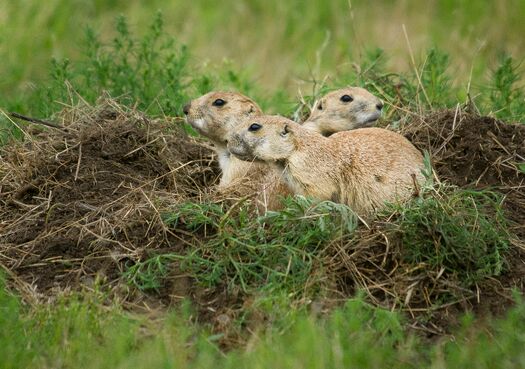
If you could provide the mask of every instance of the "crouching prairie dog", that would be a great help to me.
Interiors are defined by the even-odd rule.
[[[329,136],[335,133],[350,130],[367,127],[372,127],[380,117],[383,104],[381,100],[365,89],[358,87],[347,87],[330,92],[317,101],[308,119],[303,123],[303,127],[320,133],[324,136]]]
[[[255,180],[264,177],[268,169],[259,163],[244,162],[232,157],[227,149],[227,142],[230,135],[237,129],[239,122],[248,117],[254,117],[262,115],[262,110],[252,99],[239,93],[233,92],[213,91],[193,100],[184,106],[183,110],[186,117],[186,121],[201,134],[209,138],[213,144],[217,154],[222,174],[219,186],[224,187],[230,186],[242,178],[248,176]],[[359,128],[371,125],[380,117],[383,104],[380,100],[363,88],[355,87],[349,87],[333,91],[322,97],[316,104],[309,118],[303,123],[303,127],[327,136],[337,132]]]
[[[230,152],[240,159],[251,161],[258,160],[272,164],[294,193],[312,197],[322,200],[329,200],[346,204],[359,214],[368,214],[382,207],[386,201],[391,202],[407,200],[412,194],[416,183],[422,181],[423,158],[420,152],[404,137],[394,132],[379,128],[365,128],[337,133],[328,138],[309,130],[290,120],[277,116],[261,116],[247,121],[230,138],[228,145]]]
[[[279,197],[290,194],[288,188],[270,167],[263,163],[256,161],[242,161],[231,155],[227,148],[227,143],[230,136],[244,119],[261,116],[263,111],[252,99],[239,93],[233,92],[213,91],[193,100],[184,106],[183,110],[186,117],[186,121],[202,135],[208,137],[214,146],[222,173],[219,185],[219,189],[226,192],[234,192],[244,195],[249,192],[259,192],[258,201],[265,209],[274,209],[279,207]],[[363,124],[372,124],[380,115],[381,101],[365,90],[360,88],[351,87],[334,91],[326,95],[317,102],[315,110],[305,124],[306,128],[326,134],[355,128]],[[377,110],[371,109],[372,104]],[[336,103],[338,97],[341,103]],[[349,102],[349,98],[354,101]]]

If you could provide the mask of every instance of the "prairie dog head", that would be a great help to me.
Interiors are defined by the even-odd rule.
[[[324,96],[315,104],[311,114],[303,125],[306,128],[320,133],[327,136],[337,132],[373,126],[376,120],[381,116],[381,111],[383,107],[383,102],[365,89],[358,87],[348,87],[333,91]]]
[[[225,146],[229,136],[244,117],[257,116],[262,114],[260,107],[251,99],[239,93],[229,92],[213,91],[193,100],[184,106],[183,110],[186,117],[186,121],[201,134],[207,137],[215,143]]]
[[[294,133],[296,129],[301,127],[298,124],[286,118],[278,116],[260,116],[250,119],[246,119],[235,133],[231,135],[228,145],[228,150],[239,159],[249,161],[277,162],[286,160],[296,149],[296,144],[294,138]]]

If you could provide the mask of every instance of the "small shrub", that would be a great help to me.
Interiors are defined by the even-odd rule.
[[[447,70],[449,65],[449,57],[447,54],[436,49],[430,49],[427,54],[423,65],[421,69],[421,83],[429,100],[429,102],[433,108],[442,108],[453,105],[454,90],[450,83],[450,78],[447,74]],[[424,103],[427,100],[420,95],[420,101]]]
[[[92,28],[87,28],[84,50],[84,58],[75,64],[55,63],[51,78],[53,82],[52,89],[46,89],[48,101],[67,101],[70,94],[67,84],[68,81],[74,90],[79,92],[83,98],[92,103],[105,91],[129,104],[137,103],[139,109],[150,114],[164,113],[170,115],[180,115],[182,106],[188,97],[185,92],[191,75],[188,65],[189,54],[186,46],[178,44],[172,37],[166,35],[162,16],[159,12],[146,33],[141,39],[135,38],[129,29],[127,21],[123,16],[118,17],[116,23],[117,34],[112,43],[104,45]]]
[[[486,277],[500,274],[504,265],[504,255],[509,246],[509,236],[500,204],[501,200],[500,196],[492,192],[468,190],[457,190],[441,196],[437,193],[431,194],[427,193],[403,207],[397,207],[398,216],[394,221],[401,237],[403,246],[402,253],[407,262],[417,264],[425,264],[434,269],[444,268],[446,273],[455,275],[468,286]]]
[[[520,65],[515,62],[511,56],[503,54],[500,58],[499,65],[492,74],[491,85],[489,86],[491,91],[490,96],[490,109],[495,116],[500,119],[525,122],[525,93],[523,89],[519,87],[519,83],[523,77],[519,69]]]

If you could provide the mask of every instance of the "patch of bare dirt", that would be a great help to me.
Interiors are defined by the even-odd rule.
[[[421,118],[416,118],[405,128],[405,135],[421,150],[426,150],[431,154],[433,166],[440,179],[461,187],[479,189],[493,189],[505,194],[504,205],[507,217],[514,222],[513,231],[523,239],[525,235],[525,173],[519,169],[518,165],[525,163],[525,124],[503,122],[493,118],[475,115],[461,111],[448,110],[437,112]]]

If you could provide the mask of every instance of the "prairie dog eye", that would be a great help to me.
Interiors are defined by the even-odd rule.
[[[212,105],[215,106],[219,107],[224,105],[226,104],[226,100],[225,102],[224,100],[219,98],[214,101],[213,101]]]
[[[321,102],[319,102],[317,106],[318,111],[319,110],[323,110],[323,107]]]
[[[249,126],[248,131],[253,132],[257,131],[258,130],[263,127],[261,125],[257,123],[254,123]]]
[[[342,95],[340,99],[341,101],[346,103],[347,102],[352,102],[353,100],[353,98],[349,95]]]

